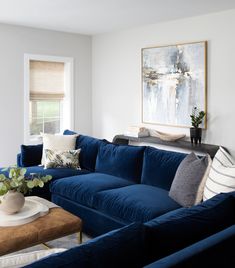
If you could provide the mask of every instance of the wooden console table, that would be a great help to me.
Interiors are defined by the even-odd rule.
[[[218,145],[204,144],[205,143],[195,145],[190,143],[192,142],[183,140],[173,141],[164,141],[156,137],[151,137],[153,136],[139,138],[122,135],[116,135],[113,139],[113,143],[120,144],[129,144],[129,142],[148,143],[158,144],[161,145],[175,147],[192,151],[204,153],[207,153],[213,158],[219,148],[219,146]]]

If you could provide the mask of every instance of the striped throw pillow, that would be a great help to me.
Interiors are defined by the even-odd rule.
[[[203,201],[204,201],[222,192],[223,193],[228,192],[235,191],[235,161],[228,152],[226,152],[224,148],[220,147],[215,156],[213,160],[209,175],[206,181],[206,184],[204,190]]]

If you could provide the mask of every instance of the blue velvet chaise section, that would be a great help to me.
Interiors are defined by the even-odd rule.
[[[148,265],[152,267],[198,267],[190,265],[194,263],[204,264],[217,263],[212,261],[213,252],[217,253],[218,263],[222,264],[226,263],[226,256],[230,258],[227,262],[229,265],[235,262],[233,251],[235,240],[235,232],[234,228],[235,220],[234,214],[235,210],[235,193],[227,194],[221,194],[201,204],[191,208],[179,209],[156,218],[144,224],[137,223],[131,224],[123,228],[113,231],[91,240],[80,246],[71,249],[65,252],[53,255],[26,267],[79,267],[83,268],[92,267],[128,267],[139,268]],[[231,267],[233,266],[217,266],[212,267]],[[196,260],[197,255],[201,257]],[[227,252],[224,248],[228,248]],[[202,252],[205,248],[205,253]]]

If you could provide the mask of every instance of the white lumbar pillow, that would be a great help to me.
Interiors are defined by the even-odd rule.
[[[43,143],[43,153],[41,163],[43,166],[45,163],[45,150],[47,149],[61,151],[75,150],[76,142],[76,140],[78,136],[77,134],[73,135],[58,135],[50,134],[40,133],[42,137]]]
[[[220,147],[215,156],[213,160],[209,174],[207,179],[206,182],[204,190],[203,201],[204,201],[220,193],[235,191],[235,161],[228,152],[226,152],[224,148]]]
[[[21,254],[13,255],[8,256],[0,257],[0,267],[3,268],[19,268],[30,264],[40,259],[55,253],[57,253],[65,251],[67,249],[59,248],[53,248],[55,249],[43,250],[26,253]]]

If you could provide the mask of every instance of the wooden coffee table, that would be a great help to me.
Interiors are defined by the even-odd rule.
[[[50,209],[48,214],[44,216],[39,218],[34,221],[23,225],[11,227],[0,227],[0,256],[17,251],[22,249],[40,244],[44,244],[49,241],[78,232],[79,234],[78,239],[80,244],[82,241],[82,220],[61,208],[59,207],[55,207]]]

